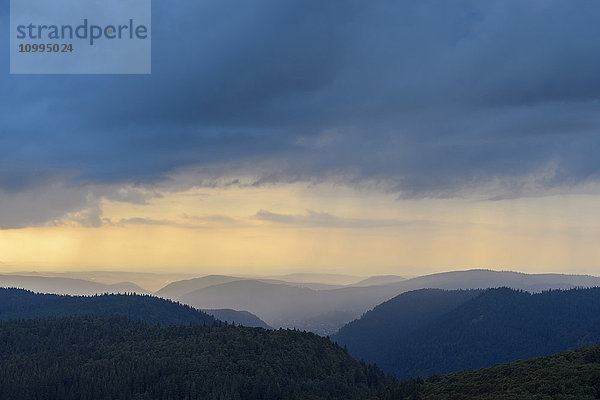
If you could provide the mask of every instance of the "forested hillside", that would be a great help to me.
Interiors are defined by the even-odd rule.
[[[458,290],[452,291],[437,289],[422,289],[404,293],[375,307],[360,318],[347,324],[332,336],[332,340],[348,347],[354,357],[370,362],[380,362],[386,358],[390,351],[398,347],[401,340],[412,332],[419,330],[444,314],[480,294],[482,290]]]
[[[560,353],[552,356],[540,357],[522,361],[518,361],[478,370],[454,373],[442,376],[433,376],[425,381],[420,379],[405,381],[395,386],[385,398],[399,400],[535,400],[543,399],[580,400],[600,399],[600,346],[584,348],[573,351]]]
[[[377,363],[383,370],[404,378],[452,372],[471,368],[475,369],[512,361],[551,354],[600,343],[600,288],[585,289],[555,290],[535,294],[504,288],[487,290],[432,320],[427,321],[427,311],[422,314],[427,323],[423,324],[419,311],[424,309],[419,300],[425,305],[433,292],[415,292],[411,297],[407,294],[399,296],[381,314],[377,308],[346,329],[342,329],[336,339],[342,345],[347,344],[350,353],[360,358],[367,354],[372,354],[368,361]],[[460,296],[460,292],[447,292],[446,297]],[[407,318],[406,312],[414,307],[412,318]],[[394,322],[408,327],[394,327]],[[410,325],[416,325],[418,329],[411,329]]]
[[[288,330],[270,330],[215,324],[162,327],[115,316],[106,318],[78,317],[43,320],[13,320],[0,322],[0,398],[5,399],[223,399],[365,399],[387,389],[395,380],[384,375],[378,368],[356,361],[341,348],[327,339],[310,333]]]
[[[76,296],[45,294],[35,293],[20,289],[0,288],[0,319],[28,318],[37,317],[53,317],[83,315],[106,316],[117,314],[152,324],[173,325],[192,323],[212,323],[215,318],[191,307],[148,295],[122,294],[109,294],[93,296]]]

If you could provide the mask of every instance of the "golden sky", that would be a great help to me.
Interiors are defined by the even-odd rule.
[[[79,214],[71,214],[42,226],[0,230],[0,263],[4,272],[29,269],[58,271],[92,269],[207,273],[274,274],[303,271],[334,272],[360,275],[391,274],[415,275],[455,269],[478,268],[508,269],[529,272],[551,272],[600,273],[600,224],[600,212],[597,195],[564,195],[501,200],[435,199],[405,200],[374,190],[362,190],[340,185],[296,183],[258,187],[248,186],[232,186],[228,188],[196,188],[179,192],[164,192],[141,205],[102,199],[101,226],[85,226]]]

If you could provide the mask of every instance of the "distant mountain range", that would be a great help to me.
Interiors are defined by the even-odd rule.
[[[158,290],[155,294],[160,297],[172,299],[177,299],[186,294],[199,289],[216,285],[238,281],[245,279],[237,277],[220,275],[210,275],[202,277],[189,279],[173,282]]]
[[[97,270],[93,271],[83,270],[81,271],[67,271],[63,272],[47,271],[24,271],[9,273],[5,273],[8,275],[68,278],[95,282],[109,285],[116,284],[123,282],[131,282],[148,292],[154,292],[173,282],[198,277],[198,274],[170,272],[159,273],[153,272],[125,271]]]
[[[296,287],[306,288],[316,290],[322,290],[338,288],[344,286],[326,284],[317,282],[289,282],[281,280],[271,279],[263,278],[265,279],[245,278],[232,276],[218,275],[210,275],[206,276],[178,281],[171,283],[162,288],[155,293],[158,296],[173,299],[178,299],[185,295],[197,290],[212,286],[234,282],[245,281],[262,282],[277,285],[286,285]]]
[[[156,294],[163,296],[200,308],[227,308],[239,310],[246,310],[256,315],[273,327],[294,327],[325,335],[332,335],[341,327],[377,305],[407,291],[425,288],[464,289],[492,288],[505,286],[534,292],[549,289],[566,289],[570,288],[600,286],[600,278],[584,275],[538,274],[525,274],[513,272],[501,272],[485,270],[470,270],[435,274],[404,280],[397,276],[376,278],[347,286],[330,289],[317,289],[286,282],[279,282],[231,277],[208,277],[173,283]],[[382,281],[387,283],[371,285]]]
[[[393,285],[404,292],[406,291],[424,288],[457,289],[475,289],[505,287],[524,290],[531,292],[537,292],[549,289],[567,289],[581,287],[595,287],[600,286],[600,277],[585,275],[559,274],[530,274],[508,271],[496,271],[480,269],[463,271],[456,271],[426,275],[410,279]]]
[[[0,275],[0,287],[10,287],[27,289],[35,292],[59,294],[84,295],[90,295],[106,293],[131,293],[146,294],[150,292],[131,282],[124,282],[112,284],[106,284],[87,280],[61,277],[34,276],[20,275]]]
[[[471,368],[475,369],[511,361],[545,355],[600,343],[600,288],[585,289],[555,290],[535,294],[504,288],[498,289],[459,291],[421,290],[405,293],[380,305],[359,319],[343,327],[332,339],[342,345],[346,345],[351,354],[368,362],[374,362],[384,370],[402,378],[447,373]]]

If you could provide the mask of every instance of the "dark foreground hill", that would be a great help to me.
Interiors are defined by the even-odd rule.
[[[77,317],[43,320],[18,320],[0,321],[0,399],[289,399],[365,399],[373,396],[395,382],[378,369],[355,360],[341,348],[327,339],[310,333],[297,331],[196,324],[166,327],[155,326],[121,317],[114,316],[109,318]]]
[[[449,308],[440,302],[431,303],[431,291],[407,293],[397,297],[394,301],[375,309],[341,331],[334,339],[342,345],[346,344],[350,353],[369,362],[374,362],[384,370],[402,378],[440,374],[468,369],[475,369],[532,357],[547,355],[600,343],[600,288],[563,290],[554,290],[535,294],[504,288],[486,290],[456,306]],[[461,292],[446,292],[445,296],[433,296],[457,300]],[[419,315],[424,306],[418,304],[431,304],[435,305]],[[406,317],[411,307],[416,311],[411,318]],[[430,319],[436,311],[439,316]],[[464,301],[465,294],[473,292],[462,292]]]
[[[600,346],[584,348],[551,356],[541,357],[499,365],[493,367],[472,371],[454,373],[443,376],[433,376],[424,382],[420,379],[403,382],[392,390],[386,398],[400,400],[529,400],[545,399],[580,400],[600,399]]]
[[[0,288],[0,320],[34,318],[86,315],[100,316],[121,315],[132,319],[144,321],[151,324],[174,325],[193,323],[201,324],[206,323],[212,324],[215,320],[212,316],[188,306],[148,295],[122,294],[108,294],[89,297],[35,293],[20,289]]]

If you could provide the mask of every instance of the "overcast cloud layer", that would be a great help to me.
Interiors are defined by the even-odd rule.
[[[599,2],[583,1],[442,1],[274,0],[260,1],[210,0],[169,1],[153,0],[153,63],[151,76],[36,76],[0,75],[0,199],[0,227],[16,227],[48,221],[60,215],[85,208],[102,196],[133,202],[145,200],[119,190],[122,185],[169,189],[168,177],[184,170],[198,171],[190,186],[202,179],[253,177],[253,183],[334,180],[356,185],[375,182],[403,197],[446,197],[493,186],[493,196],[505,197],[538,194],[598,181],[600,168],[600,112],[600,36],[598,28]],[[50,199],[34,216],[21,199]],[[8,70],[8,35],[1,35],[0,50]],[[1,26],[8,30],[8,2],[2,7]],[[70,201],[63,202],[49,192],[63,193],[67,187]]]

